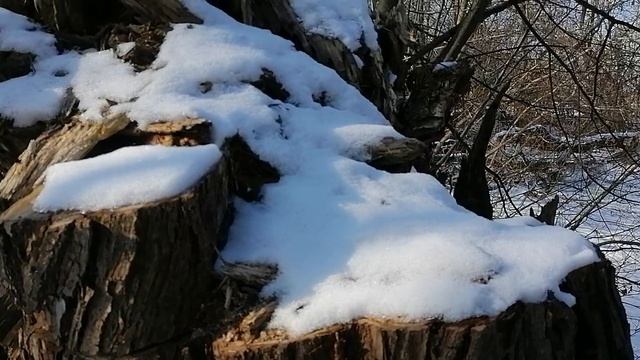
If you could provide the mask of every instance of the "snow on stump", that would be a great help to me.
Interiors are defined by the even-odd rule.
[[[451,359],[480,360],[494,359],[523,360],[562,360],[585,359],[595,360],[634,359],[629,338],[629,326],[614,281],[614,268],[604,258],[599,262],[585,266],[570,273],[561,287],[576,296],[576,304],[571,308],[551,295],[546,301],[539,303],[518,302],[497,316],[477,317],[449,323],[438,319],[411,322],[394,319],[363,318],[344,324],[329,326],[298,337],[290,336],[280,330],[267,329],[266,326],[275,307],[269,304],[251,312],[211,344],[215,359],[231,360],[266,359]]]
[[[215,145],[187,147],[146,146],[120,149],[98,157],[55,165],[46,170],[43,190],[15,203],[2,216],[3,229],[0,233],[3,245],[2,257],[19,307],[23,313],[18,347],[10,350],[12,358],[52,359],[59,358],[87,358],[148,354],[169,358],[173,356],[177,341],[188,334],[215,283],[212,269],[216,257],[215,246],[223,235],[230,205],[228,165]],[[134,198],[123,192],[133,188],[143,197]]]

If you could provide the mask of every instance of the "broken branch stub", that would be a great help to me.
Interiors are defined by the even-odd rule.
[[[367,150],[370,157],[367,163],[375,168],[391,172],[409,172],[415,161],[425,155],[428,149],[426,145],[417,139],[407,138],[396,138],[388,137],[382,139],[379,143],[369,146]]]

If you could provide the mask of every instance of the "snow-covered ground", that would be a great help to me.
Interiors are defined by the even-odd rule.
[[[253,203],[236,200],[237,215],[223,256],[230,261],[277,263],[280,274],[263,292],[278,295],[280,301],[271,325],[296,334],[363,316],[412,319],[437,317],[448,320],[501,312],[518,300],[540,302],[551,292],[570,305],[574,298],[557,287],[567,272],[597,260],[591,245],[575,232],[543,225],[528,217],[492,222],[476,216],[457,205],[444,187],[425,173],[390,174],[365,165],[366,146],[388,136],[399,137],[375,107],[334,72],[294,49],[293,44],[266,31],[240,24],[202,0],[189,0],[184,3],[205,22],[201,25],[174,25],[151,68],[138,74],[111,51],[57,54],[46,51],[38,58],[35,74],[0,83],[0,94],[18,93],[32,101],[29,107],[17,106],[10,96],[0,98],[0,112],[15,119],[17,125],[27,125],[56,113],[67,86],[79,97],[83,121],[106,121],[115,114],[124,113],[143,127],[155,121],[169,121],[189,117],[206,119],[213,124],[215,145],[168,154],[151,147],[126,148],[97,158],[50,167],[42,192],[36,203],[41,210],[109,208],[175,194],[189,185],[220,156],[216,147],[238,132],[261,158],[276,166],[282,175],[280,182],[265,187],[263,200]],[[325,2],[322,8],[307,9],[309,2],[296,0],[296,7],[307,25],[306,15],[339,21],[336,36],[343,39],[342,29],[352,29],[353,16],[333,17],[334,2]],[[259,78],[265,68],[270,70],[292,96],[284,102],[270,98],[249,83]],[[347,32],[352,35],[367,32],[372,20],[359,18],[364,8],[355,6],[358,21],[367,23]],[[159,175],[175,170],[181,174],[176,179],[158,179]],[[145,186],[158,186],[167,192],[149,195]],[[111,195],[100,200],[101,191],[114,184]],[[326,107],[313,100],[321,94],[328,100]],[[212,90],[203,92],[199,83],[213,83]],[[165,167],[172,159],[183,164]],[[348,2],[365,6],[365,0]],[[68,189],[81,190],[74,197]]]

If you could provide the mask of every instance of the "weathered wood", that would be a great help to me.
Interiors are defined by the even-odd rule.
[[[629,329],[621,302],[613,281],[613,269],[608,262],[602,261],[579,269],[568,275],[564,288],[576,296],[577,304],[572,308],[550,296],[547,301],[537,304],[516,303],[496,317],[482,317],[447,323],[440,320],[409,322],[398,320],[362,319],[346,324],[331,326],[301,337],[293,338],[281,331],[265,329],[267,314],[274,309],[272,303],[253,311],[213,342],[212,347],[216,359],[228,360],[287,359],[407,359],[442,360],[446,359],[483,360],[491,359],[512,360],[632,360],[633,356],[629,339]]]
[[[394,0],[377,0],[375,3],[375,22],[377,27],[378,41],[383,57],[385,63],[393,74],[398,75],[402,74],[406,72],[404,59],[408,45],[409,23],[406,9],[404,5],[404,1]],[[396,88],[402,88],[401,80]]]
[[[445,126],[449,121],[454,108],[470,88],[470,83],[473,70],[469,65],[463,62],[459,62],[448,66],[428,64],[428,65],[414,67],[408,76],[407,81],[408,95],[399,106],[397,123],[393,125],[400,132],[407,136],[414,137],[428,144],[442,137]]]
[[[111,20],[115,20],[122,15],[121,13],[124,8],[119,1],[103,0],[96,0],[89,2],[81,0],[0,0],[0,6],[9,8],[13,11],[32,17],[44,24],[54,31],[74,32],[80,34],[94,33],[105,23]]]
[[[13,295],[12,297],[8,290],[8,284],[6,284],[4,270],[2,270],[2,281],[3,283],[0,288],[0,292],[2,295],[0,297],[0,344],[3,350],[11,348],[12,349],[18,348],[18,338],[17,333],[21,324],[22,314],[19,308],[15,305]],[[0,352],[0,359],[6,359],[8,356],[3,357]]]
[[[368,147],[367,152],[371,158],[366,162],[376,168],[391,172],[407,172],[411,170],[415,160],[421,158],[427,151],[427,146],[419,140],[408,138],[395,138],[389,137],[383,139],[378,143]]]
[[[496,318],[483,317],[448,323],[437,320],[410,323],[390,320],[362,319],[348,324],[332,326],[299,338],[289,339],[285,334],[276,333],[269,337],[269,331],[263,332],[263,339],[247,340],[247,333],[228,335],[213,343],[216,359],[292,359],[430,359],[465,359],[469,360],[504,359],[529,359],[533,360],[574,359],[573,339],[576,331],[572,326],[575,318],[567,306],[555,301],[548,301],[541,304],[516,304]],[[554,333],[553,345],[548,337],[550,333]]]
[[[235,263],[231,263],[223,260],[218,272],[223,275],[247,285],[253,285],[257,287],[262,287],[274,280],[278,273],[277,266],[268,264],[257,264]]]
[[[101,123],[85,122],[74,120],[60,128],[48,131],[29,143],[28,147],[20,156],[17,163],[12,166],[0,183],[0,199],[11,202],[30,193],[41,180],[41,176],[48,166],[61,162],[83,158],[86,154],[94,148],[96,144],[123,129],[129,124],[130,120],[125,115],[118,115]]]
[[[235,194],[247,201],[255,201],[261,199],[261,189],[264,184],[278,182],[280,178],[278,170],[268,163],[262,160],[253,152],[249,146],[240,136],[237,135],[227,140],[225,146],[231,159],[231,170],[233,174],[233,189]]]
[[[176,351],[177,339],[187,341],[202,305],[214,288],[213,265],[216,255],[214,248],[225,231],[226,218],[230,209],[229,172],[226,160],[221,160],[215,169],[193,189],[178,197],[154,203],[83,214],[72,212],[41,214],[25,211],[14,218],[5,218],[0,236],[3,248],[2,255],[13,292],[23,313],[23,324],[19,332],[21,358],[33,359],[82,358],[133,356],[139,353],[158,354],[163,358]]]
[[[572,307],[577,319],[577,332],[575,341],[576,359],[612,360],[617,359],[633,359],[633,351],[630,340],[630,328],[620,295],[616,287],[615,278],[616,272],[610,261],[606,260],[603,253],[598,251],[602,261],[579,269],[571,273],[561,285],[561,289],[572,294],[576,297],[576,305]]]
[[[201,23],[202,20],[190,13],[180,0],[121,0],[127,7],[133,10],[136,14],[140,14],[146,21],[170,23]]]
[[[19,156],[26,148],[29,142],[34,139],[43,132],[45,128],[44,124],[40,123],[29,127],[19,128],[12,127],[9,121],[4,121],[0,120],[0,179],[3,179],[9,169],[17,160]]]

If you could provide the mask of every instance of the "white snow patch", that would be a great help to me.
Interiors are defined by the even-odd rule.
[[[422,174],[388,174],[351,160],[335,157],[313,162],[320,154],[303,156],[300,172],[266,188],[264,204],[237,203],[238,216],[231,232],[231,239],[222,255],[228,260],[278,263],[281,274],[264,292],[278,294],[281,301],[270,326],[287,329],[292,335],[299,335],[321,327],[361,317],[395,317],[414,319],[439,317],[448,320],[458,320],[477,315],[496,315],[517,301],[538,302],[546,300],[548,290],[571,305],[573,296],[560,292],[558,285],[569,271],[597,260],[592,247],[578,234],[558,227],[505,225],[483,219],[459,207],[444,188],[432,177]]]
[[[458,64],[456,61],[447,61],[443,62],[436,64],[433,70],[435,72],[443,71],[443,70],[455,68]]]
[[[377,36],[369,8],[367,0],[292,0],[290,2],[296,14],[300,19],[305,29],[312,33],[338,39],[344,43],[350,50],[355,51],[363,45],[374,51],[380,49],[377,40]],[[212,24],[221,19],[226,22],[228,18],[220,12],[215,13],[209,9],[199,0],[181,0],[191,11]]]
[[[24,76],[0,82],[0,115],[13,120],[13,125],[17,127],[23,127],[32,125],[39,121],[48,121],[55,117],[59,111],[79,58],[78,54],[72,53],[57,55],[54,36],[42,31],[39,26],[30,22],[27,18],[0,7],[0,50],[35,54],[34,72]]]
[[[40,57],[49,57],[57,54],[55,47],[55,36],[40,31],[40,26],[33,23],[27,18],[0,7],[0,50],[5,51],[12,51],[24,53],[31,53]]]
[[[90,211],[115,208],[124,206],[151,202],[176,196],[193,186],[215,165],[222,155],[216,145],[208,145],[189,147],[170,147],[148,145],[122,148],[110,153],[92,158],[56,164],[46,170],[44,187],[34,203],[34,210],[41,212],[64,210]]]
[[[189,1],[190,9],[205,20],[205,25],[177,24],[167,35],[156,60],[150,70],[135,74],[131,67],[117,59],[111,50],[83,57],[74,80],[74,92],[80,100],[80,108],[87,111],[82,115],[87,119],[99,120],[105,116],[106,99],[115,100],[121,104],[111,107],[111,112],[126,112],[142,126],[160,120],[180,119],[186,117],[201,117],[211,119],[220,128],[234,132],[251,118],[261,117],[270,124],[278,114],[267,106],[278,104],[247,83],[259,79],[264,69],[269,69],[291,94],[289,102],[309,108],[322,108],[313,98],[323,93],[330,106],[366,117],[379,124],[386,124],[385,119],[370,102],[366,101],[355,88],[347,84],[331,69],[319,65],[306,54],[296,51],[291,42],[275,36],[268,31],[247,26],[236,22],[221,11],[206,4]],[[212,90],[204,95],[200,91],[199,84],[207,81],[213,84]],[[254,103],[259,110],[254,114],[250,106],[246,106],[245,102]],[[234,135],[228,132],[218,133],[222,136]]]
[[[116,57],[112,50],[84,54],[78,63],[75,75],[71,83],[74,93],[79,100],[79,108],[86,110],[82,116],[87,119],[100,120],[106,114],[110,106],[110,102],[127,103],[133,100],[142,89],[145,84],[144,80],[146,73],[141,75],[135,74],[132,67]]]
[[[363,44],[373,50],[378,50],[377,36],[368,5],[367,0],[292,0],[291,4],[306,30],[310,32],[329,37],[337,38],[343,42],[350,50],[355,51]]]
[[[30,126],[37,122],[50,120],[57,115],[74,71],[75,65],[79,58],[77,54],[71,53],[47,58],[34,63],[35,73],[1,82],[0,83],[0,115],[14,120],[13,125],[17,127]]]

